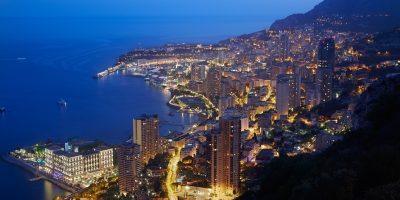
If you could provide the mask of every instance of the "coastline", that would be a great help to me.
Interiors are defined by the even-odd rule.
[[[25,179],[30,182],[39,181],[48,181],[66,192],[68,192],[67,194],[63,195],[63,198],[68,198],[72,197],[72,195],[78,194],[84,191],[89,188],[77,188],[69,185],[53,178],[51,175],[44,173],[37,169],[32,165],[7,153],[8,154],[0,155],[0,162],[2,161],[11,165],[13,165],[22,169],[32,174],[35,177]],[[175,96],[171,93],[171,95],[169,101],[167,101],[165,105],[172,108],[178,112],[189,113],[187,114],[191,113],[187,111],[178,106],[174,106],[173,104],[170,104],[170,100]],[[136,76],[137,78],[141,78],[143,82],[145,77],[141,76]],[[197,123],[195,122],[190,124],[190,127]],[[200,113],[195,113],[196,114],[200,119]],[[185,129],[181,131],[187,132],[185,131],[189,131]],[[160,136],[163,137],[165,136]]]
[[[20,167],[32,173],[33,174],[32,177],[29,174],[27,177],[23,177],[23,180],[19,180],[18,183],[19,184],[22,186],[29,183],[21,184],[20,183],[20,182],[24,183],[24,180],[29,180],[30,178],[35,177],[34,175],[34,171],[32,172],[31,170],[24,168],[27,166],[21,166],[18,164],[7,161],[1,158],[2,157],[0,154],[0,160],[4,160],[4,163],[8,163],[13,164],[8,166],[15,168],[11,165],[15,165],[16,167]],[[54,101],[59,99],[60,97],[60,95],[63,97],[61,98],[66,98],[68,100],[69,97],[67,92],[66,92],[62,94],[58,94],[57,95],[59,96],[53,97],[53,99],[49,101]],[[15,144],[13,143],[8,144],[4,151],[4,155],[5,154],[5,150],[13,148],[19,146],[18,142],[15,142]],[[175,111],[177,111],[181,108],[177,108],[177,106],[173,111],[171,115],[172,116],[174,116],[174,118],[180,118],[181,113],[177,113],[176,115]],[[43,131],[44,133],[42,134],[46,136],[42,136],[40,135],[35,137],[42,138],[47,138],[51,137],[53,133],[48,133],[51,135],[49,136],[45,135],[45,134],[49,134],[45,132],[47,131]],[[156,41],[154,45],[155,46],[157,47],[163,45],[167,42],[170,42],[168,41],[163,41],[159,43]],[[75,67],[79,67],[82,65],[80,64],[76,64],[71,61],[70,65]],[[8,171],[4,170],[4,173],[2,174],[4,177],[8,177],[7,173],[13,175]],[[92,73],[91,71],[90,73],[86,74],[84,74],[85,78],[84,76],[85,80],[88,76],[91,79]],[[58,136],[61,137],[67,137],[66,134],[71,134],[69,133],[62,133]],[[85,60],[87,56],[89,60],[90,59],[91,59],[90,55],[83,54],[85,55]],[[18,131],[18,135],[20,133],[24,133],[24,131],[18,130],[17,129],[16,134]],[[36,112],[30,112],[30,110],[24,110],[24,112],[34,113]],[[33,142],[30,140],[37,140],[33,137],[31,138],[30,138],[29,142]],[[39,181],[41,182],[37,182],[38,185],[43,185],[43,182]],[[7,126],[9,126],[11,127],[15,125],[11,124],[7,124]],[[191,38],[189,39],[184,39],[188,41],[189,41],[193,40]],[[41,107],[44,105],[38,105],[34,107]],[[163,103],[163,107],[166,104],[169,106],[171,106],[167,104],[169,103]],[[224,37],[220,39],[218,37],[218,40],[224,39],[227,37]],[[123,51],[123,53],[127,53],[125,51],[125,46]],[[40,110],[43,110],[47,108],[46,106],[45,108],[41,108]],[[174,128],[170,127],[172,128],[168,128],[168,129],[173,130]],[[101,64],[95,64],[97,65],[101,65],[104,63],[99,63]],[[95,132],[97,130],[95,129],[91,132]],[[9,190],[8,187],[4,187],[4,188]],[[167,135],[167,131],[163,134]],[[188,124],[191,124],[196,123],[194,122],[190,123]],[[145,40],[142,42],[144,43],[147,41]],[[40,53],[44,55],[47,53]],[[96,71],[102,69],[97,69],[96,67]],[[16,172],[21,172],[25,173],[22,171],[18,171]],[[69,42],[64,42],[63,40],[63,43],[67,43]],[[237,35],[235,34],[230,34],[233,35]],[[113,52],[109,53],[112,54],[113,54]],[[198,33],[196,32],[196,34],[200,34]],[[116,55],[114,56],[118,56],[120,55]],[[12,109],[9,105],[10,109]],[[126,137],[122,137],[120,138],[124,138]],[[27,57],[29,58],[28,54]],[[40,131],[35,130],[38,132]],[[70,56],[69,53],[68,56]],[[33,74],[32,77],[34,77]],[[88,80],[91,81],[93,81],[92,80]],[[52,105],[48,106],[51,107],[51,106]],[[173,108],[172,105],[171,108]],[[85,133],[84,133],[85,135],[87,134]],[[54,183],[52,182],[51,182],[52,184]],[[22,191],[25,192],[25,190]],[[242,31],[241,28],[240,30]],[[213,43],[215,42],[210,42]],[[130,51],[130,46],[129,49]],[[67,50],[66,52],[68,53]],[[102,59],[97,59],[100,60]],[[52,76],[55,77],[57,76]],[[140,77],[142,76],[137,76]],[[73,85],[75,84],[70,84]],[[72,99],[71,102],[72,104]],[[77,104],[76,101],[75,103]],[[157,103],[160,104],[162,103]],[[171,118],[166,118],[169,119]],[[104,133],[107,134],[109,133]],[[88,136],[91,137],[93,136]],[[197,41],[196,43],[198,43]],[[77,60],[76,62],[78,62]],[[24,101],[26,101],[25,99]],[[107,110],[109,110],[108,108]],[[174,119],[173,121],[175,121]],[[187,124],[186,126],[188,126]],[[55,127],[57,127],[56,125]],[[14,131],[13,129],[12,131]],[[120,130],[119,132],[121,132]],[[86,135],[85,137],[87,137]],[[118,137],[120,137],[119,135]],[[40,188],[39,186],[38,188]],[[30,189],[29,187],[28,189]],[[41,192],[40,190],[39,192]],[[225,30],[224,31],[225,33]],[[135,41],[136,43],[136,40]],[[35,75],[36,77],[36,74]]]
[[[37,176],[38,180],[42,179],[48,181],[64,190],[68,192],[73,193],[77,192],[79,190],[76,188],[74,188],[51,177],[50,176],[39,171],[31,165],[27,164],[24,162],[8,154],[4,155],[2,155],[0,160],[4,161],[3,162],[11,164],[19,167],[32,174]]]

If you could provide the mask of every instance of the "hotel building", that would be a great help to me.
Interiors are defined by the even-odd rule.
[[[55,145],[45,148],[45,163],[46,171],[52,175],[56,179],[64,181],[70,184],[82,183],[82,180],[88,179],[99,178],[112,171],[114,167],[113,160],[113,149],[103,145],[93,147],[93,142],[80,142],[73,144],[66,143],[64,148],[60,146]]]

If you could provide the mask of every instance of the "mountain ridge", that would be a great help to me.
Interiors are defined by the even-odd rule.
[[[313,25],[314,27],[323,29],[326,28],[348,31],[354,31],[377,32],[394,28],[400,25],[400,1],[396,0],[353,0],[350,2],[347,0],[325,0],[317,5],[311,10],[303,14],[293,14],[283,19],[277,20],[271,25],[271,30],[281,30],[290,29],[306,25]],[[324,18],[324,20],[332,20],[329,22],[322,24],[318,21]]]

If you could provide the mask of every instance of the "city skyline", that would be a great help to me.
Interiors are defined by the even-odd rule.
[[[1,157],[0,174],[5,180],[0,183],[0,189],[6,199],[37,199],[54,200],[97,199],[101,200],[156,199],[238,200],[261,199],[385,199],[398,193],[400,159],[396,157],[399,153],[400,141],[396,130],[400,115],[400,15],[394,7],[400,7],[396,0],[354,0],[354,5],[344,0],[265,1],[257,0],[249,2],[223,0],[216,2],[208,0],[202,2],[153,0],[142,2],[122,1],[118,3],[107,0],[81,2],[76,0],[55,2],[48,0],[29,2],[7,0],[1,3],[6,11],[0,14],[8,28],[0,32],[6,47],[0,58],[0,132],[5,133],[0,148]],[[256,18],[261,21],[272,16],[277,17],[272,24],[245,34],[241,33]],[[29,173],[30,177],[20,177],[22,169]],[[218,34],[231,34],[236,31],[241,34],[226,37]],[[223,31],[226,24],[235,28]]]

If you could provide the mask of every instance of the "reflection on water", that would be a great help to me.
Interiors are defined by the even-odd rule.
[[[43,181],[44,189],[44,195],[45,200],[53,200],[55,196],[68,195],[69,193],[54,185],[50,182],[46,180]]]
[[[54,194],[53,193],[53,186],[50,182],[46,181],[44,181],[44,196],[46,200],[48,200],[52,198],[53,198]]]

